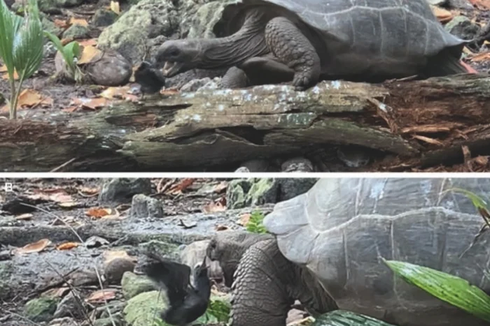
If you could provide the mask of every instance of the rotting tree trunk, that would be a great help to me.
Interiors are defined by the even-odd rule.
[[[211,169],[219,165],[238,163],[251,159],[299,154],[305,151],[329,146],[354,144],[394,154],[395,160],[378,165],[379,170],[401,170],[441,164],[446,160],[462,157],[461,146],[466,145],[473,152],[490,152],[490,77],[486,75],[462,75],[421,81],[390,81],[380,85],[339,81],[325,81],[304,92],[296,92],[289,85],[263,86],[241,90],[219,90],[178,94],[148,98],[142,103],[123,102],[98,112],[74,115],[61,113],[56,116],[38,112],[28,119],[16,121],[0,120],[0,170],[17,171],[48,171],[68,162],[62,170],[67,171],[185,171]]]

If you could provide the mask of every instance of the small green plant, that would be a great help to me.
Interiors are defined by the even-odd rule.
[[[482,217],[485,223],[484,228],[484,229],[490,227],[490,215],[489,206],[486,200],[474,193],[470,191],[464,189],[458,188],[451,188],[453,189],[448,189],[450,190],[464,195],[469,199],[473,202],[472,203]]]
[[[81,56],[81,51],[79,43],[75,41],[73,41],[63,46],[59,38],[55,35],[47,31],[44,31],[45,36],[49,38],[56,48],[61,54],[64,60],[67,69],[68,77],[79,83],[82,81],[83,75],[80,69],[77,64],[77,59]]]
[[[9,10],[4,0],[0,0],[0,57],[7,68],[11,94],[8,102],[10,109],[10,119],[16,119],[17,115],[17,107],[19,95],[24,81],[35,73],[42,61],[43,53],[44,36],[37,3],[37,0],[29,0],[27,8],[25,12],[25,17],[20,17]],[[15,72],[18,76],[18,82],[15,81]]]
[[[399,261],[390,261],[382,259],[394,273],[399,276],[408,283],[416,286],[436,297],[441,300],[466,311],[476,316],[485,321],[490,322],[490,296],[477,287],[472,285],[467,281],[461,278],[439,271],[430,268]]]
[[[263,213],[259,211],[254,211],[251,215],[249,221],[246,225],[247,232],[248,231],[254,233],[258,233],[260,234],[267,233],[267,231],[263,224],[264,217],[265,217]]]

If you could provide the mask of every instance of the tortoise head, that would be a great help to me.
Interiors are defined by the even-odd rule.
[[[163,43],[158,49],[155,60],[156,66],[160,68],[163,67],[163,73],[165,77],[171,77],[184,72],[198,67],[200,61],[201,45],[198,40],[171,40]]]

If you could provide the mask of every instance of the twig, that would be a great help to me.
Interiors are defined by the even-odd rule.
[[[57,167],[51,170],[50,172],[56,172],[61,169],[65,167],[70,164],[78,158],[73,158],[71,159]]]

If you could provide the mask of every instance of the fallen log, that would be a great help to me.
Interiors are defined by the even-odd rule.
[[[211,90],[155,96],[138,103],[121,101],[96,113],[56,113],[38,110],[28,118],[16,121],[0,120],[0,171],[48,171],[61,166],[60,171],[178,171],[229,170],[245,160],[303,154],[337,145],[356,145],[389,154],[391,158],[374,162],[363,170],[409,170],[463,161],[462,145],[475,155],[490,154],[490,75],[459,75],[422,81],[398,80],[388,81],[379,85],[338,81],[325,81],[304,92],[298,92],[286,85],[268,85],[236,90]]]

